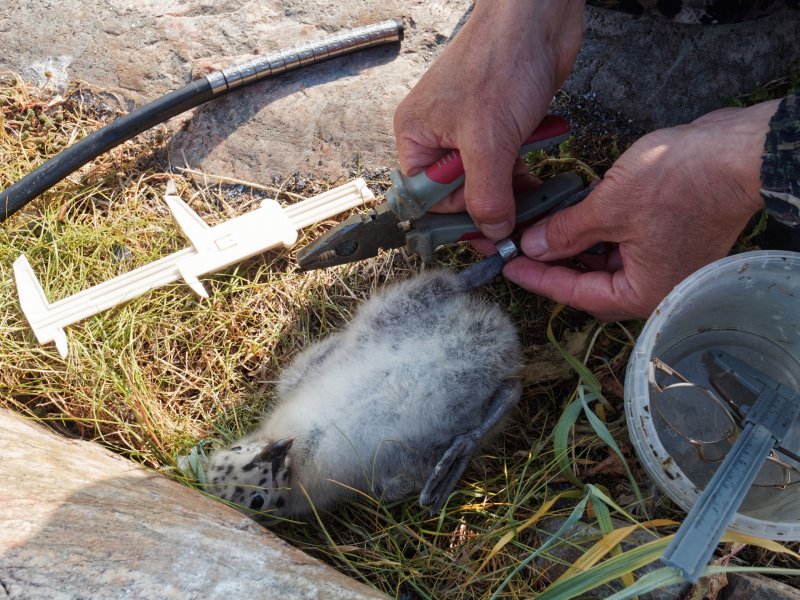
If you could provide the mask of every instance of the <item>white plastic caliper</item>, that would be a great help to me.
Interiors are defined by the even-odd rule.
[[[174,181],[168,181],[165,200],[177,223],[191,242],[191,246],[54,303],[48,301],[41,286],[26,257],[21,254],[12,265],[21,307],[40,344],[54,342],[61,356],[66,359],[68,348],[65,327],[157,288],[182,279],[199,296],[207,298],[208,294],[198,277],[215,272],[260,253],[280,246],[288,248],[294,244],[299,229],[360,205],[374,198],[363,179],[358,179],[285,208],[273,200],[264,200],[259,208],[213,227],[208,226],[176,193]]]

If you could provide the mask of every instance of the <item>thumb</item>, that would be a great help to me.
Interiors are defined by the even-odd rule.
[[[609,212],[601,209],[602,203],[599,199],[600,186],[598,186],[581,203],[558,212],[528,228],[524,233],[521,240],[521,250],[527,257],[541,261],[551,261],[572,257],[578,255],[600,242],[613,242],[619,240],[613,239],[614,230],[609,225]]]
[[[467,210],[483,234],[491,240],[496,241],[510,235],[514,229],[515,207],[512,182],[517,155],[517,148],[492,148],[483,141],[479,141],[474,144],[460,149],[465,174],[464,195]]]

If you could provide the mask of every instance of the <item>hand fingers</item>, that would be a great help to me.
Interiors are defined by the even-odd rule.
[[[432,145],[422,144],[409,138],[403,136],[398,138],[396,142],[399,166],[402,173],[408,176],[414,176],[423,170],[429,165],[434,163],[450,150],[436,144]]]
[[[488,143],[481,147],[471,146],[460,149],[466,177],[465,182],[465,191],[466,207],[476,224],[487,238],[495,241],[510,235],[514,227],[515,210],[512,183],[512,175],[517,157],[516,150],[492,148]]]
[[[620,250],[616,245],[611,249],[602,254],[590,253],[582,253],[577,256],[578,261],[589,270],[593,271],[597,271],[601,270],[611,272],[617,271],[623,267]]]
[[[519,257],[507,263],[503,272],[505,277],[529,291],[549,297],[555,301],[589,313],[603,320],[615,320],[648,317],[654,308],[639,299],[629,285],[622,270],[611,273],[605,271],[579,272],[567,267],[551,265],[531,260],[525,257]]]
[[[481,239],[470,240],[469,242],[472,247],[478,252],[484,255],[488,256],[497,253],[497,248],[494,242],[485,238],[479,238]]]
[[[579,204],[556,213],[526,229],[521,240],[521,249],[526,256],[541,261],[550,261],[578,255],[600,242],[619,242],[621,223],[613,224],[614,215],[606,210],[602,210],[602,182]]]
[[[529,191],[541,185],[542,181],[537,177],[532,175],[527,165],[523,159],[518,156],[515,162],[512,174],[512,188],[516,194]]]
[[[465,212],[466,208],[464,192],[464,187],[461,186],[440,201],[430,209],[430,212],[441,213]]]
[[[440,158],[448,151],[449,147],[443,144],[435,127],[429,122],[429,112],[426,107],[418,98],[420,94],[412,91],[397,107],[393,117],[393,127],[400,171],[409,176],[415,175]]]
[[[515,163],[512,178],[512,187],[515,194],[528,191],[537,187],[541,184],[541,180],[531,174],[525,162],[519,157]],[[462,212],[466,211],[466,206],[464,190],[464,186],[462,186],[436,204],[429,212],[443,213]]]

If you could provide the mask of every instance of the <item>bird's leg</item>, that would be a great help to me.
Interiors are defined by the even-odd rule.
[[[496,277],[502,273],[504,265],[510,260],[518,255],[520,250],[516,243],[510,238],[506,238],[495,243],[498,253],[488,256],[464,269],[458,273],[458,277],[465,285],[467,289],[476,289],[490,282]]]
[[[458,273],[458,277],[465,285],[468,290],[476,289],[494,280],[497,276],[501,274],[506,261],[503,256],[499,254],[495,254],[485,258],[469,266]]]
[[[486,436],[517,403],[521,395],[522,385],[518,379],[511,379],[504,382],[493,394],[485,419],[477,428],[455,438],[435,467],[420,495],[419,502],[420,506],[430,506],[431,515],[437,513],[441,508],[456,485],[481,440]]]

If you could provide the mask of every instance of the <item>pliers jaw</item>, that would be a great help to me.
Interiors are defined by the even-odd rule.
[[[297,263],[302,270],[309,270],[328,267],[362,260],[376,256],[381,249],[388,250],[406,245],[406,227],[390,209],[388,203],[383,202],[378,207],[371,209],[365,214],[355,214],[297,253]]]
[[[365,215],[352,217],[297,254],[298,265],[305,270],[328,267],[373,257],[382,249],[390,249],[406,246],[410,253],[419,254],[426,263],[432,261],[434,250],[441,245],[474,238],[479,231],[468,215],[433,215],[428,212],[441,200],[463,184],[465,177],[460,151],[454,149],[416,175],[406,176],[396,169],[391,175],[392,187],[386,192],[386,201]],[[579,177],[572,173],[572,179],[553,181],[548,188],[546,183],[532,196],[517,206],[517,222],[521,223],[544,215],[583,186]],[[553,145],[565,140],[569,133],[569,125],[563,118],[548,114],[523,144],[521,152]],[[549,197],[551,191],[556,194],[556,198]]]
[[[419,255],[424,262],[429,263],[433,261],[434,252],[438,247],[483,236],[468,213],[453,213],[447,214],[429,213],[412,220],[403,220],[397,216],[388,202],[384,202],[367,213],[351,217],[297,253],[297,260],[301,269],[308,270],[323,268],[366,259],[376,256],[381,249],[388,250],[405,246],[408,253]],[[557,210],[570,206],[580,201],[589,193],[584,189],[581,177],[574,173],[562,173],[546,181],[535,189],[516,195],[516,222],[520,225],[527,225]]]

